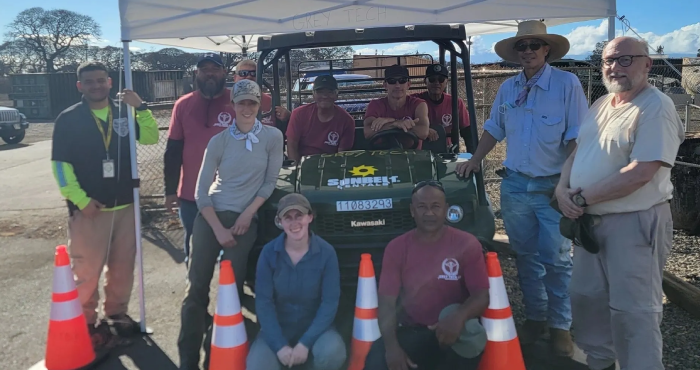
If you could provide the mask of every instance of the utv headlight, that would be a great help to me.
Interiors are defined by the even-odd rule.
[[[455,223],[459,222],[462,220],[464,213],[462,207],[461,207],[457,205],[453,205],[448,208],[446,220],[450,222]]]
[[[279,217],[275,217],[274,220],[274,222],[276,226],[277,227],[281,230],[283,230],[283,226],[281,224]]]

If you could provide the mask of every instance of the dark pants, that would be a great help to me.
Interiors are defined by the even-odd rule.
[[[181,328],[178,343],[180,359],[180,369],[187,370],[199,369],[200,351],[205,333],[211,324],[211,316],[207,310],[210,300],[209,294],[211,281],[216,267],[216,262],[222,248],[218,242],[212,229],[202,215],[198,214],[194,221],[191,256],[188,271],[188,277],[186,292],[181,311]],[[234,248],[225,248],[222,259],[231,261],[238,290],[239,298],[243,295],[243,285],[247,270],[247,261],[249,253],[254,244],[257,234],[257,220],[253,219],[247,233],[241,236],[234,236],[237,244]],[[231,228],[240,214],[232,212],[216,212],[219,219],[224,227]],[[207,368],[209,353],[209,339],[204,344],[206,356],[204,364]]]
[[[397,337],[399,344],[411,361],[417,365],[417,370],[476,370],[481,359],[482,355],[470,359],[458,356],[450,347],[441,348],[434,331],[424,327],[399,327],[397,330]],[[364,370],[388,370],[385,345],[383,338],[380,338],[374,342],[366,359]]]
[[[184,244],[185,264],[187,268],[190,255],[190,242],[193,230],[194,220],[198,213],[198,208],[196,202],[180,198],[179,215],[181,222],[185,231]]]

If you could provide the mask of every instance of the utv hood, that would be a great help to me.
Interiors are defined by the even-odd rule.
[[[435,179],[433,158],[430,151],[398,150],[384,150],[382,151],[354,151],[331,154],[316,155],[305,158],[302,162],[299,174],[299,189],[301,193],[306,193],[326,190],[336,192],[341,192],[347,190],[381,192],[404,189],[412,189],[416,182],[429,179]]]

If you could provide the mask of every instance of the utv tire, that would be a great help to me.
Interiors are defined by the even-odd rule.
[[[17,144],[21,142],[24,138],[27,131],[23,130],[18,134],[11,136],[6,135],[1,137],[4,142],[8,144]]]

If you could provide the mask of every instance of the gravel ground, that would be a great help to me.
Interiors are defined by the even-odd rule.
[[[694,318],[685,311],[669,301],[664,296],[664,316],[661,329],[664,340],[664,364],[667,369],[700,370],[700,320]],[[700,236],[688,236],[685,232],[676,230],[674,234],[673,248],[666,265],[666,271],[671,273],[700,288]],[[524,319],[522,296],[517,279],[517,272],[514,259],[506,256],[501,256],[500,261],[516,324]],[[500,182],[495,181],[487,183],[486,189],[492,202],[496,216],[496,227],[498,233],[505,233],[500,215]],[[491,177],[489,174],[494,167],[493,162],[499,162],[495,160],[486,166],[485,178]]]

